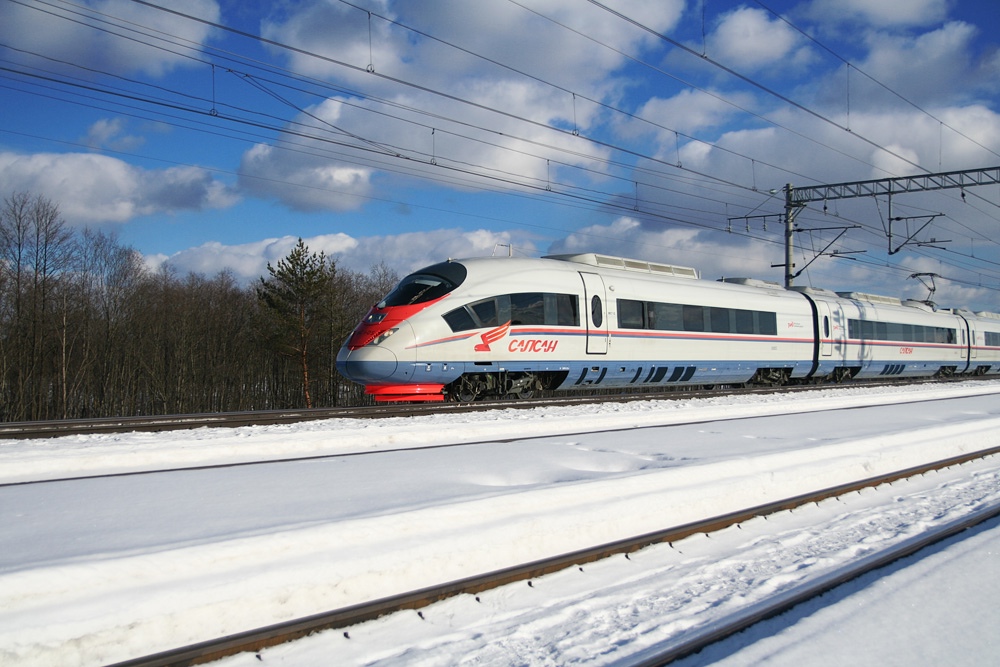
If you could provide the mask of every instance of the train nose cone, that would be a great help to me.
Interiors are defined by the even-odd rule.
[[[367,346],[353,350],[343,347],[338,354],[337,363],[338,370],[342,375],[351,380],[362,384],[368,382],[381,380],[392,376],[396,371],[398,364],[397,358],[390,350],[377,346]]]

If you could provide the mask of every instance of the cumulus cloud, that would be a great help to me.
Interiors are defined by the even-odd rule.
[[[707,53],[713,58],[743,73],[753,72],[780,64],[782,72],[805,63],[810,59],[809,49],[801,43],[805,40],[786,23],[771,16],[763,10],[746,7],[741,7],[722,16],[714,32],[707,39]]]
[[[312,128],[316,139],[295,139],[300,144],[325,156],[277,150],[277,145],[258,145],[244,155],[241,172],[257,179],[241,181],[248,192],[277,199],[294,208],[342,210],[359,205],[357,197],[396,187],[402,175],[413,174],[458,189],[493,187],[497,178],[506,183],[538,186],[554,176],[552,162],[586,166],[607,157],[609,152],[576,137],[599,124],[605,111],[585,98],[604,101],[618,97],[621,85],[612,74],[626,62],[625,57],[600,43],[637,53],[657,40],[649,34],[595,7],[568,0],[550,1],[538,15],[510,3],[471,3],[454,0],[421,4],[385,0],[377,5],[372,16],[347,6],[315,1],[300,2],[292,13],[279,9],[262,24],[263,35],[302,50],[282,53],[296,70],[355,85],[390,102],[386,107],[369,100],[334,98],[311,108],[296,121]],[[679,0],[654,3],[630,0],[615,7],[656,30],[666,31],[678,21],[684,4]],[[459,50],[387,22],[379,14],[455,43]],[[330,147],[320,133],[348,146]],[[389,157],[379,155],[377,146],[385,146]]]
[[[782,284],[784,270],[770,266],[782,259],[780,246],[760,240],[688,228],[655,228],[625,215],[606,225],[594,225],[578,231],[553,244],[548,251],[553,254],[595,252],[695,268],[703,280],[715,280],[725,277],[754,277]],[[923,283],[879,266],[842,259],[828,259],[815,263],[793,283],[839,291],[861,291],[908,299],[925,300],[929,292]],[[936,285],[935,301],[945,307],[959,307],[993,301],[993,291],[939,279]],[[947,276],[949,268],[933,258],[911,257],[902,262],[914,272],[929,272]],[[813,258],[817,250],[803,237],[796,241],[806,246],[795,249],[795,262],[802,267]]]
[[[720,244],[720,239],[695,228],[645,224],[633,217],[623,216],[606,225],[594,225],[583,228],[552,244],[548,252],[555,254],[594,252],[695,268],[703,278],[714,279],[723,276],[762,276],[767,257],[763,252],[764,246],[757,246],[733,235]]]
[[[448,259],[506,254],[506,246],[512,242],[512,233],[481,230],[438,229],[426,232],[384,236],[353,237],[344,233],[329,234],[302,238],[311,252],[322,252],[335,260],[337,267],[366,274],[374,265],[385,264],[401,276],[427,265]],[[267,263],[274,264],[288,255],[297,242],[298,237],[283,236],[242,244],[229,245],[211,242],[170,255],[150,255],[146,257],[147,265],[154,269],[165,265],[181,273],[192,272],[211,276],[223,270],[231,271],[238,279],[248,283],[267,275]],[[538,250],[528,241],[517,241],[518,254],[534,255]]]
[[[605,74],[619,67],[623,61],[622,55],[596,45],[605,42],[628,52],[656,42],[654,37],[598,8],[571,0],[551,0],[535,13],[510,3],[476,3],[454,0],[415,4],[398,0],[381,0],[373,4],[373,16],[352,7],[315,0],[309,0],[296,4],[294,12],[278,11],[262,23],[262,35],[278,42],[295,45],[300,51],[284,53],[296,70],[315,76],[363,79],[369,66],[376,72],[440,88],[478,78],[492,80],[520,76],[489,61],[499,61],[518,71],[529,72],[574,89],[597,86]],[[615,9],[660,33],[668,31],[679,19],[684,8],[683,0],[665,0],[655,3],[638,0],[615,2]],[[484,57],[478,58],[384,20],[398,21]],[[336,63],[307,54],[315,54],[353,66],[353,72]],[[379,82],[368,77],[367,86],[376,86]],[[568,26],[570,30],[558,28],[552,21]]]
[[[231,189],[214,179],[208,171],[195,167],[178,167],[155,171],[144,170],[118,159],[98,154],[74,153],[37,153],[29,155],[0,151],[0,179],[10,191],[22,191],[45,196],[57,204],[63,216],[70,224],[125,223],[139,216],[184,209],[197,210],[228,207],[235,203],[236,198]]]
[[[126,134],[126,119],[120,118],[109,118],[101,119],[93,123],[88,129],[87,135],[81,139],[81,143],[90,148],[97,150],[107,148],[118,151],[133,151],[145,143],[144,137]]]
[[[196,273],[210,276],[226,269],[242,280],[248,282],[267,275],[267,263],[275,264],[290,253],[298,241],[298,237],[284,236],[269,238],[242,244],[227,244],[212,242],[184,250],[169,256],[160,255],[147,257],[147,263],[155,267],[166,265],[181,273]],[[348,252],[357,246],[357,241],[346,234],[331,234],[304,239],[311,252],[325,252],[329,257]]]
[[[700,131],[719,127],[740,113],[739,107],[748,108],[754,105],[752,98],[742,93],[711,94],[707,92],[695,90],[683,90],[671,98],[653,97],[646,101],[637,111],[635,115],[642,119],[648,119],[663,127],[685,134],[694,134]],[[668,144],[674,137],[674,133],[643,122],[630,119],[621,126],[623,136],[639,136],[646,131],[660,135],[661,141]]]
[[[0,3],[0,40],[12,47],[73,63],[87,63],[91,68],[117,73],[143,73],[154,76],[160,76],[177,67],[190,65],[192,61],[174,49],[157,48],[142,42],[157,42],[155,37],[134,40],[118,38],[109,32],[92,29],[71,10],[50,5],[42,9],[31,4]],[[82,3],[84,11],[117,18],[129,24],[147,26],[156,33],[174,36],[189,43],[200,44],[208,38],[211,29],[204,24],[191,21],[125,0],[91,0]],[[220,12],[217,0],[175,0],[169,7],[211,21],[218,21]]]
[[[950,4],[949,0],[908,0],[904,2],[874,2],[870,0],[814,0],[802,11],[815,20],[831,23],[860,23],[877,27],[907,27],[931,25],[940,21],[946,16]]]
[[[958,94],[960,103],[974,94],[982,81],[971,65],[972,43],[977,31],[975,27],[963,22],[949,22],[940,28],[914,36],[878,33],[868,35],[868,56],[857,66],[866,74],[890,88],[899,95],[919,104],[950,99]],[[857,88],[854,92],[856,103],[870,107],[892,104],[899,107],[903,102],[897,96],[886,93],[881,86],[870,83],[866,78],[856,77]]]
[[[267,144],[257,144],[243,155],[239,171],[239,182],[241,191],[249,195],[265,198],[270,197],[278,199],[291,208],[302,211],[346,211],[361,207],[372,191],[371,182],[373,170],[370,168],[340,163],[330,158],[304,152],[283,150]]]

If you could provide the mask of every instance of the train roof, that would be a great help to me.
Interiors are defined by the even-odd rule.
[[[744,277],[733,277],[729,278],[721,278],[716,281],[728,284],[735,284],[760,288],[775,289],[783,289],[782,285],[776,282],[761,279]]]
[[[829,298],[838,298],[839,295],[834,291],[824,288],[820,288],[805,286],[790,286],[788,290],[806,294],[821,296]]]
[[[696,279],[700,278],[695,268],[663,264],[639,260],[592,253],[584,253],[582,254],[565,254],[544,256],[543,259],[547,259],[577,263],[604,268],[618,269],[684,278]]]
[[[858,301],[863,301],[876,304],[902,306],[902,302],[899,298],[872,294],[861,292],[837,292],[838,296],[847,299]]]
[[[935,304],[925,301],[899,298],[856,291],[835,291],[823,288],[803,286],[791,286],[787,288],[776,282],[753,278],[736,277],[704,282],[708,284],[721,283],[763,289],[802,293],[825,297],[867,302],[878,305],[913,308],[933,312],[973,315],[968,309],[939,309]],[[699,272],[695,268],[595,253],[544,255],[541,259],[573,264],[580,264],[597,268],[642,273],[657,276],[700,280]],[[448,259],[449,262],[509,261],[518,262],[538,261],[528,258],[488,257],[471,257],[462,259]],[[974,316],[985,319],[1000,320],[1000,314],[986,311],[977,311]]]

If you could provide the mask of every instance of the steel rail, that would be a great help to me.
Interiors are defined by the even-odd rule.
[[[519,581],[524,581],[619,554],[627,554],[654,544],[675,542],[696,533],[710,533],[761,516],[791,509],[830,498],[971,461],[1000,453],[1000,446],[949,458],[764,504],[715,517],[515,566],[336,610],[276,624],[117,663],[109,667],[176,667],[200,664],[244,652],[253,652],[300,638],[319,631],[344,628],[402,610],[419,609],[446,598],[461,594],[473,594]],[[720,629],[647,658],[649,666],[665,664],[679,657],[693,653],[726,635]],[[734,622],[735,633],[762,618],[748,616]],[[783,611],[788,602],[783,596],[775,605],[775,610],[762,612],[772,616]],[[868,558],[865,562],[880,562],[875,566],[868,564],[867,570],[884,565],[878,558]],[[838,585],[834,577],[826,583],[831,587]],[[887,556],[891,561],[903,556]],[[945,537],[929,538],[935,542]]]
[[[935,528],[847,565],[828,575],[798,586],[792,590],[756,605],[744,612],[732,614],[723,621],[702,632],[675,643],[666,648],[654,647],[643,652],[645,656],[634,662],[630,662],[630,667],[660,667],[679,659],[693,655],[714,644],[759,623],[791,610],[796,606],[821,595],[835,588],[906,557],[985,522],[1000,516],[1000,503],[976,511],[967,516]]]
[[[61,477],[46,477],[14,481],[0,481],[0,488],[79,481],[85,479],[100,479],[156,475],[160,474],[290,463],[391,454],[403,451],[410,452],[435,449],[473,447],[510,440],[510,436],[497,439],[475,440],[397,447],[344,451],[333,453],[298,455],[270,458],[214,462],[167,467],[86,473]],[[660,425],[654,424],[642,426],[615,426],[601,430],[588,429],[585,433],[615,432],[680,426],[705,423],[704,419],[689,420]],[[757,419],[756,415],[740,415],[732,417],[714,417],[711,422],[725,422]],[[865,409],[873,406],[864,404],[829,408],[834,411]],[[517,441],[550,438],[552,434],[516,436]],[[778,417],[796,413],[792,411],[788,413],[769,412],[765,417]],[[952,400],[938,397],[934,398],[918,399],[914,402]],[[569,398],[557,405],[570,405],[578,403]],[[577,431],[563,430],[560,435],[576,435]],[[505,404],[498,404],[484,409],[503,408]],[[809,412],[820,412],[827,409],[819,408]],[[779,388],[766,393],[774,393],[783,389]],[[550,401],[542,405],[553,405]],[[593,398],[586,402],[594,402]],[[608,402],[605,398],[600,402]]]
[[[659,400],[680,400],[688,398],[732,394],[754,394],[787,393],[848,387],[869,387],[920,384],[966,380],[992,380],[996,377],[960,378],[858,382],[847,385],[841,384],[799,385],[772,387],[753,387],[694,390],[687,388],[645,393],[612,393],[592,395],[567,395],[537,399],[498,400],[467,403],[403,404],[282,410],[270,410],[151,416],[141,416],[11,422],[0,422],[0,439],[27,439],[76,435],[136,432],[154,432],[213,427],[235,427],[288,424],[328,419],[368,419],[394,417],[409,417],[428,414],[477,412],[493,409],[530,409],[539,407],[584,405],[596,403]]]

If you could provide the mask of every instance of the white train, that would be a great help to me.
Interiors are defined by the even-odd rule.
[[[594,254],[548,256],[540,259],[488,258],[453,260],[429,266],[406,277],[360,323],[338,353],[338,372],[365,387],[379,401],[473,400],[488,396],[527,396],[534,391],[746,383],[776,384],[872,378],[1000,373],[1000,314],[936,309],[924,303],[865,294],[782,286],[753,279],[700,280],[695,269]]]

